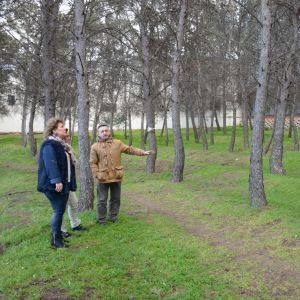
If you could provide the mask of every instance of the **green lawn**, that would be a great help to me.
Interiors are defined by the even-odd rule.
[[[230,133],[225,137],[216,130],[215,145],[210,145],[208,151],[204,151],[201,144],[195,144],[192,137],[185,145],[186,158],[183,183],[176,184],[170,183],[173,158],[173,146],[165,147],[163,138],[157,137],[158,146],[157,172],[151,175],[144,172],[146,158],[123,155],[123,163],[126,173],[122,187],[122,204],[119,224],[111,224],[103,228],[95,223],[95,211],[89,211],[79,214],[88,231],[72,234],[70,248],[54,250],[50,248],[50,226],[51,210],[47,199],[36,191],[37,169],[35,158],[30,157],[29,150],[21,147],[21,137],[17,135],[4,135],[0,137],[0,299],[242,299],[300,299],[300,152],[293,152],[292,139],[285,139],[284,165],[287,170],[287,176],[269,174],[268,156],[265,160],[265,186],[269,206],[259,211],[250,208],[248,192],[249,151],[243,151],[241,127],[239,130],[234,153],[227,153]],[[135,146],[139,147],[139,131],[134,133]],[[117,138],[123,139],[122,132],[116,132]],[[271,131],[266,131],[267,141]],[[64,222],[69,227],[68,220]]]

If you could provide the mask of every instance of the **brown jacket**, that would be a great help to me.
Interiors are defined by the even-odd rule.
[[[132,155],[144,156],[145,152],[144,150],[131,147],[124,144],[119,140],[109,138],[111,139],[104,141],[100,141],[93,144],[91,148],[90,159],[90,164],[94,178],[98,179],[101,183],[118,182],[122,180],[124,173],[123,167],[121,164],[121,154],[124,153]]]

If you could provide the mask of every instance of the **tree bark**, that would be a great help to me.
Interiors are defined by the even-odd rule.
[[[128,122],[129,138],[129,146],[131,146],[133,142],[133,138],[132,125],[131,111],[129,107],[128,109]]]
[[[42,0],[41,3],[43,31],[42,49],[41,54],[42,70],[44,86],[44,95],[45,99],[44,110],[44,124],[46,124],[47,120],[55,116],[55,108],[56,102],[54,98],[54,70],[52,62],[51,62],[54,58],[55,29],[56,22],[61,1],[62,0]]]
[[[141,116],[141,147],[140,145],[141,149],[145,150],[145,135],[144,122],[144,118],[145,114],[144,111],[142,111]]]
[[[173,168],[172,180],[174,183],[183,181],[183,175],[185,155],[180,123],[180,101],[178,97],[178,84],[180,56],[181,51],[183,42],[184,25],[186,16],[187,0],[182,0],[181,4],[181,8],[177,30],[175,47],[173,55],[172,68],[171,92],[172,106],[172,120],[174,143],[174,150],[175,154]]]
[[[293,109],[291,106],[290,111],[290,118],[289,127],[288,134],[288,138],[291,138],[292,136],[293,129],[293,125],[292,125],[294,120],[292,120],[292,119],[294,115],[292,109]]]
[[[279,103],[277,107],[276,121],[275,124],[274,140],[272,150],[270,157],[270,169],[271,173],[276,174],[285,174],[286,172],[283,166],[283,148],[284,130],[286,110],[286,106],[288,95],[289,89],[293,79],[293,69],[298,43],[298,13],[300,6],[299,4],[295,5],[292,13],[293,33],[290,40],[291,49],[288,54],[284,71],[282,82],[282,86],[280,94]]]
[[[225,74],[223,70],[222,90],[223,91],[222,94],[222,115],[223,121],[222,119],[223,125],[223,134],[226,135],[227,133],[227,106],[226,99],[227,101],[226,92],[226,83]]]
[[[186,124],[186,141],[189,141],[189,106],[187,102],[185,108]]]
[[[299,151],[299,145],[298,130],[294,120],[295,118],[296,100],[298,92],[298,88],[294,89],[296,90],[294,95],[293,100],[291,111],[291,116],[290,121],[291,123],[291,127],[293,131],[294,139],[294,149],[295,151]]]
[[[193,109],[195,108],[191,107],[190,114],[193,130],[195,143],[199,143],[199,137],[198,132],[195,121],[194,111]]]
[[[78,101],[78,131],[79,153],[80,183],[80,197],[78,205],[80,211],[93,208],[94,190],[94,184],[91,170],[89,166],[90,143],[89,142],[89,116],[90,104],[88,94],[88,81],[87,76],[85,40],[86,40],[85,29],[85,19],[84,0],[74,0],[75,28],[75,33],[76,77]]]
[[[243,91],[242,113],[243,133],[244,149],[248,149],[249,147],[249,133],[248,118],[249,120],[248,111],[248,100],[244,92]]]
[[[29,122],[28,129],[29,129],[28,134],[29,132],[29,137],[31,153],[32,156],[36,156],[37,152],[37,144],[36,140],[34,136],[34,132],[33,125],[35,116],[37,101],[37,91],[33,96],[31,105]]]
[[[269,58],[271,29],[271,0],[261,0],[261,6],[262,24],[260,40],[261,46],[258,73],[258,83],[257,87],[254,111],[254,121],[252,141],[250,164],[249,186],[250,198],[250,203],[252,207],[259,208],[267,205],[267,201],[264,189],[263,166],[263,141],[264,121],[265,107],[267,92],[268,76],[270,57]]]
[[[141,14],[142,18],[140,23],[141,39],[142,64],[143,68],[143,91],[145,102],[146,112],[147,132],[149,135],[149,143],[150,149],[154,151],[154,153],[148,156],[145,170],[149,173],[155,173],[155,165],[157,153],[157,149],[155,127],[155,119],[154,110],[153,99],[151,91],[151,74],[149,56],[149,43],[148,22],[149,22],[146,8],[147,0],[142,0],[141,10]]]
[[[165,127],[165,146],[168,146],[169,142],[168,126],[167,116],[167,112],[166,112]]]
[[[214,143],[214,115],[215,109],[216,93],[216,87],[214,87],[213,96],[211,106],[211,110],[210,127],[210,144],[213,145]]]
[[[99,97],[97,97],[96,105],[95,108],[94,117],[92,133],[92,138],[91,145],[96,142],[96,140],[98,132],[99,119],[101,110],[101,107],[105,91],[105,88],[103,88],[100,93]]]
[[[264,154],[265,156],[268,152],[272,144],[274,136],[275,128],[276,117],[275,117],[277,113],[277,104],[275,104],[275,108],[274,119],[273,123],[271,136],[266,146],[265,145]]]
[[[29,90],[29,83],[27,78],[25,84],[25,89],[24,100],[22,110],[22,122],[21,126],[22,138],[22,146],[25,147],[26,147],[27,143],[27,130],[26,126],[27,120],[28,106]]]
[[[236,134],[236,108],[234,103],[233,106],[233,123],[231,137],[231,141],[229,147],[229,152],[233,152],[234,150]]]
[[[222,130],[221,129],[218,118],[217,114],[217,110],[215,108],[214,112],[214,116],[217,128],[218,131]]]
[[[203,103],[199,104],[198,102],[199,118],[199,129],[200,135],[202,139],[203,147],[204,150],[208,150],[208,144],[207,140],[205,127],[204,112],[202,104]]]

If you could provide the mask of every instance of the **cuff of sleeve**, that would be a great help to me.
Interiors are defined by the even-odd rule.
[[[62,182],[61,178],[53,178],[55,179],[51,179],[50,182],[52,184],[61,183]]]

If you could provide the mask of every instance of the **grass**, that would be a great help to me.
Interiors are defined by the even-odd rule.
[[[95,223],[95,211],[87,211],[80,214],[83,223],[89,231],[72,234],[70,248],[53,250],[49,247],[51,210],[47,199],[36,191],[36,160],[30,157],[29,150],[21,147],[21,137],[16,135],[0,136],[0,287],[0,299],[296,299],[300,298],[300,204],[298,195],[300,178],[300,155],[292,150],[292,139],[285,140],[284,166],[287,170],[287,176],[271,175],[268,169],[268,157],[266,157],[264,167],[266,193],[269,206],[259,211],[250,208],[248,194],[249,152],[242,148],[242,129],[238,128],[235,152],[231,153],[227,151],[230,138],[216,131],[215,145],[210,145],[208,151],[204,151],[201,144],[195,144],[192,139],[184,142],[186,157],[183,183],[171,184],[173,148],[164,146],[164,138],[157,137],[158,147],[157,172],[151,175],[144,172],[145,158],[123,155],[123,163],[126,173],[122,187],[122,203],[119,223],[102,228]],[[139,147],[139,131],[134,133],[134,146]],[[123,139],[121,132],[117,132],[115,137]],[[271,132],[266,130],[266,141]]]

